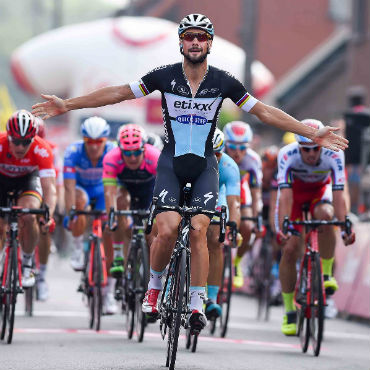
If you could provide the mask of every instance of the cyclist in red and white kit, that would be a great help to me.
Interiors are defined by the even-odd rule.
[[[55,173],[53,165],[53,155],[50,146],[42,139],[36,135],[37,127],[34,116],[26,110],[21,110],[14,113],[8,120],[5,133],[0,133],[0,206],[6,206],[7,192],[14,191],[17,197],[17,206],[24,208],[40,208],[43,201],[49,206],[51,218],[54,212],[56,202]],[[35,283],[35,278],[32,268],[32,259],[34,251],[39,239],[40,231],[35,215],[25,215],[20,218],[20,240],[23,252],[22,268],[23,266],[22,283],[23,287],[32,287]],[[41,227],[45,233],[53,223],[53,218]],[[4,222],[0,217],[0,235],[4,234]]]
[[[261,192],[262,182],[262,170],[261,159],[259,155],[249,147],[253,137],[253,133],[248,123],[240,121],[232,121],[225,125],[224,129],[226,153],[236,162],[239,168],[241,180],[241,191],[240,195],[241,205],[241,213],[242,217],[257,217],[262,210]],[[251,249],[250,240],[252,232],[255,232],[257,237],[262,236],[251,221],[241,221],[240,226],[240,230],[243,240],[242,245],[238,249],[234,260],[235,274],[233,281],[233,285],[238,288],[242,287],[244,283],[244,278],[241,266],[241,261],[245,253]]]
[[[279,152],[278,159],[278,178],[279,190],[278,213],[280,229],[285,216],[289,216],[291,220],[298,220],[302,218],[302,205],[308,203],[310,207],[310,213],[313,218],[321,220],[331,220],[334,216],[340,221],[344,221],[347,211],[344,193],[345,175],[345,164],[343,151],[336,152],[319,146],[310,140],[300,135],[295,135],[296,142],[283,147]],[[294,230],[286,235],[279,230],[278,239],[284,244],[279,271],[285,312],[281,329],[285,335],[296,335],[296,313],[293,301],[294,291],[297,276],[296,263],[300,253],[299,244],[299,239]],[[324,280],[324,284],[327,294],[332,294],[338,289],[338,285],[332,273],[336,240],[336,234],[334,226],[322,226],[323,232],[319,232],[319,244]],[[314,119],[307,119],[302,121],[305,125],[319,130],[325,126],[319,121]],[[342,230],[342,235],[346,244],[354,243],[355,234],[348,235]],[[301,230],[297,226],[295,230]]]

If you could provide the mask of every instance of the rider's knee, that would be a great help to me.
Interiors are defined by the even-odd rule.
[[[315,207],[314,214],[315,218],[321,220],[332,220],[334,216],[334,209],[332,205],[328,203],[321,203]]]

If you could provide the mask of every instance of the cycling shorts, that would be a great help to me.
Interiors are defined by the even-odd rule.
[[[104,188],[102,184],[100,185],[86,186],[84,187],[78,184],[76,184],[76,189],[80,190],[83,194],[84,193],[87,199],[87,204],[85,204],[85,208],[86,207],[90,204],[92,199],[96,200],[95,201],[95,204],[94,209],[99,210],[105,210]]]
[[[212,154],[203,158],[193,154],[188,154],[176,157],[171,156],[163,151],[158,161],[157,176],[153,195],[158,198],[158,205],[183,205],[182,192],[183,188],[187,183],[191,183],[191,193],[188,206],[193,207],[200,207],[205,210],[209,210],[214,211],[216,207],[218,196],[219,182],[217,158]]]
[[[292,186],[293,194],[293,202],[291,214],[290,218],[297,221],[302,220],[303,216],[302,207],[305,204],[309,204],[309,211],[312,216],[317,204],[324,203],[332,203],[332,184],[330,183],[323,184],[313,183],[308,187],[306,182],[304,190],[300,181],[295,181]],[[302,227],[299,225],[295,225],[295,230],[301,231]]]
[[[14,191],[18,199],[19,198],[26,195],[30,195],[36,197],[41,203],[43,195],[40,178],[37,170],[25,176],[12,178],[0,174],[0,189],[1,187],[0,196],[0,206],[5,207],[7,206],[7,192]]]

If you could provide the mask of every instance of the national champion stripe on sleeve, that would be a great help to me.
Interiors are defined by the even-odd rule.
[[[240,107],[241,107],[250,99],[250,95],[247,93],[235,104]]]

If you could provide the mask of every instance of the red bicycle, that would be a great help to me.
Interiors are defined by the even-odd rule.
[[[22,208],[14,205],[16,201],[15,193],[8,193],[8,207],[0,207],[0,217],[6,217],[8,226],[7,235],[5,246],[2,252],[0,270],[0,277],[1,281],[0,296],[1,330],[0,337],[2,341],[5,337],[8,344],[12,343],[15,315],[15,308],[17,300],[17,295],[24,292],[22,284],[21,250],[18,235],[18,216],[28,214],[43,215],[47,223],[49,219],[49,210],[46,205],[41,209],[36,209]]]
[[[292,225],[304,225],[306,233],[305,240],[305,250],[301,262],[294,295],[294,301],[297,308],[298,319],[297,334],[300,338],[302,352],[307,352],[310,338],[311,338],[314,355],[319,356],[321,344],[323,338],[324,324],[324,307],[326,304],[326,297],[322,272],[322,267],[319,253],[318,236],[318,227],[325,225],[332,225],[344,227],[347,234],[350,235],[352,224],[347,215],[344,221],[308,220],[308,208],[304,207],[304,221],[291,221],[286,216],[283,223],[283,233],[286,235]]]
[[[87,297],[89,309],[89,325],[90,329],[95,328],[96,332],[100,330],[102,311],[102,288],[107,285],[108,275],[107,273],[105,251],[102,241],[102,216],[107,214],[105,211],[92,209],[93,210],[77,210],[72,208],[70,212],[70,220],[73,220],[75,216],[82,215],[93,217],[91,234],[89,235],[88,242],[89,247],[86,255],[85,256],[85,265],[83,273],[82,283],[78,290],[86,295]]]

